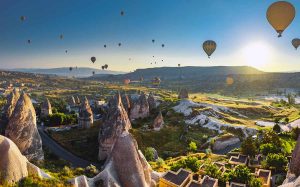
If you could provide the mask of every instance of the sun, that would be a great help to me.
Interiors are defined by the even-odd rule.
[[[247,65],[259,68],[261,68],[267,65],[268,62],[270,61],[272,53],[271,52],[271,48],[268,44],[264,42],[258,41],[259,42],[254,42],[249,44],[245,47],[242,50],[242,56],[244,60]]]

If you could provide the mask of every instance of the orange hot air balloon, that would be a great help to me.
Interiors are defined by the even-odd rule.
[[[204,42],[203,45],[203,49],[208,56],[209,59],[210,57],[214,52],[216,49],[217,45],[215,41],[211,40],[208,40]]]
[[[226,81],[227,86],[228,85],[232,85],[234,83],[234,79],[230,76],[227,76]]]
[[[298,38],[296,38],[292,40],[292,44],[295,48],[297,51],[297,49],[300,45],[300,39]]]
[[[267,11],[267,14],[266,14],[268,22],[269,22],[276,31],[278,33],[278,37],[281,37],[283,32],[292,22],[295,16],[296,11],[294,6],[290,3],[285,1],[279,1],[270,5]]]
[[[123,81],[125,85],[127,85],[131,82],[130,79],[124,79],[124,81]]]

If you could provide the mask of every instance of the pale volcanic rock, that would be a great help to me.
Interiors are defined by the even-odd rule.
[[[11,116],[15,108],[17,102],[20,96],[19,90],[15,89],[7,96],[7,102],[3,109],[5,114],[6,119],[7,119],[8,121]]]
[[[152,111],[154,109],[156,109],[156,101],[152,93],[150,93],[147,100],[149,105],[149,110]]]
[[[5,131],[5,135],[9,138],[16,144],[23,155],[27,157],[28,160],[33,161],[31,160],[39,161],[44,159],[44,154],[42,148],[42,141],[37,129],[36,120],[36,115],[35,110],[30,99],[27,94],[23,92],[20,97],[16,105],[13,113],[10,119],[7,127]]]
[[[129,119],[127,113],[122,104],[121,98],[119,94],[117,94],[110,102],[109,111],[103,124],[100,128],[98,139],[99,145],[99,150],[98,159],[100,160],[104,160],[109,156],[113,146],[116,140],[123,132],[123,131],[127,131],[131,128],[131,124]]]
[[[49,100],[48,99],[47,97],[45,100],[41,105],[41,117],[46,117],[50,115],[52,115],[52,108]]]
[[[163,129],[164,122],[163,117],[161,111],[160,111],[158,115],[155,119],[153,124],[153,128],[155,131],[159,131],[162,127]]]
[[[127,94],[123,94],[121,98],[122,99],[122,103],[124,108],[128,114],[130,113],[131,103],[130,105],[130,100]]]
[[[78,122],[79,128],[90,128],[93,124],[93,113],[88,101],[86,97],[85,98],[82,104],[80,109],[79,110]]]
[[[188,90],[184,88],[180,90],[178,97],[178,99],[188,99],[189,98],[188,91]]]
[[[130,112],[130,119],[132,120],[140,118],[144,118],[148,117],[150,113],[149,110],[149,104],[145,94],[143,93],[142,93],[137,100],[133,102],[133,105]]]
[[[27,161],[26,157],[23,156],[16,145],[9,139],[5,137],[0,135],[0,154],[1,152],[0,161],[0,184],[4,181],[10,184],[17,182],[23,178],[28,176],[27,165]]]

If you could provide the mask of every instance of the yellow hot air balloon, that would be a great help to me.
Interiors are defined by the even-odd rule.
[[[296,38],[292,40],[292,44],[295,48],[297,51],[297,49],[300,45],[300,39],[298,38]]]
[[[203,45],[203,49],[206,53],[208,56],[209,59],[210,57],[216,49],[217,45],[215,41],[211,40],[208,40],[204,42]]]
[[[278,33],[278,37],[281,37],[284,30],[290,25],[294,18],[296,13],[295,8],[291,3],[284,1],[279,1],[270,5],[270,7],[268,8],[266,16],[267,16],[267,19],[272,26],[276,31]]]

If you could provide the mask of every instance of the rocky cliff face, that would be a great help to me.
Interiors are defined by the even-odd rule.
[[[108,113],[105,120],[100,128],[98,139],[99,143],[99,152],[98,156],[99,160],[103,160],[107,158],[110,154],[113,146],[116,140],[123,132],[124,131],[128,132],[127,131],[131,128],[131,124],[126,111],[123,106],[121,98],[119,94],[117,94],[110,102],[109,106]]]
[[[138,100],[134,101],[130,113],[130,119],[132,120],[140,118],[144,118],[149,116],[149,106],[148,101],[145,94],[143,93],[139,96]]]
[[[122,103],[124,107],[124,108],[129,115],[131,107],[131,106],[129,98],[127,94],[123,94],[121,100],[122,98]]]
[[[188,99],[189,97],[187,89],[184,88],[180,90],[178,97],[178,99]]]
[[[17,146],[23,155],[27,157],[28,160],[34,160],[38,161],[43,160],[44,156],[42,148],[42,143],[41,138],[38,132],[36,124],[36,115],[35,110],[32,104],[30,99],[27,94],[23,92],[20,97],[11,116],[7,127],[5,131],[5,135],[13,141]]]
[[[99,183],[100,180],[103,184],[103,186],[113,186],[132,187],[136,186],[143,187],[155,186],[155,182],[152,181],[151,176],[151,168],[148,164],[139,150],[137,144],[135,140],[128,131],[131,127],[131,124],[127,114],[123,106],[119,93],[110,103],[115,103],[115,105],[111,105],[110,114],[100,129],[99,136],[99,159],[107,158],[104,170],[98,175],[93,179],[94,183]]]

